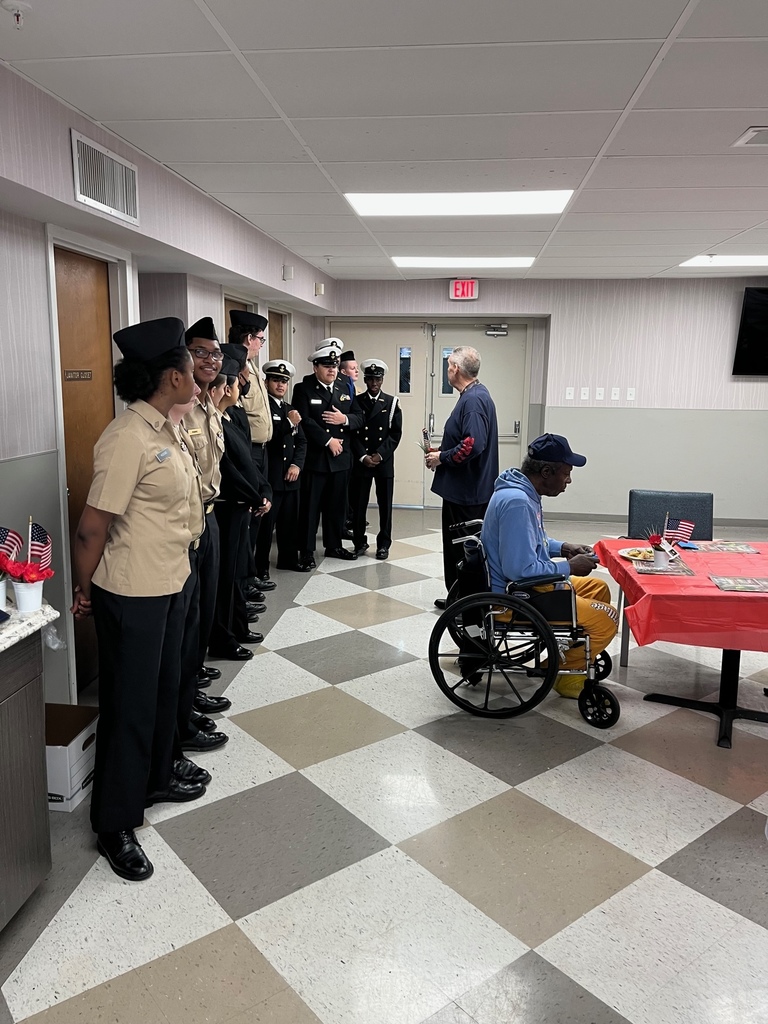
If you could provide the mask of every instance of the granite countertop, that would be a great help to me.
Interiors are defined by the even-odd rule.
[[[12,605],[8,604],[4,610],[10,614],[11,618],[6,622],[0,625],[0,652],[7,650],[15,644],[42,628],[59,617],[60,613],[44,601],[41,609],[37,611],[23,614],[18,613]]]

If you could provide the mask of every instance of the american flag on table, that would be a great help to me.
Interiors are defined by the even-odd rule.
[[[11,559],[15,559],[23,545],[23,538],[19,533],[10,528],[0,527],[0,551],[7,555]]]
[[[685,542],[689,541],[695,527],[695,523],[688,520],[670,517],[667,521],[664,535],[665,539],[671,543],[682,541]]]
[[[29,551],[30,561],[38,559],[41,569],[49,568],[51,563],[52,553],[52,542],[51,538],[45,529],[37,523],[30,523]]]

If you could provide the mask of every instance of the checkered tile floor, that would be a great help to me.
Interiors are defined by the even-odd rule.
[[[191,805],[161,805],[148,811],[141,839],[157,868],[150,882],[132,886],[113,875],[92,848],[85,807],[71,815],[53,815],[55,872],[0,938],[1,1023],[26,1020],[49,1024],[310,1024],[740,1024],[768,1020],[768,842],[768,728],[739,722],[730,752],[716,747],[714,718],[641,700],[650,689],[705,696],[718,689],[717,652],[662,644],[632,649],[629,669],[615,669],[611,682],[622,704],[621,722],[609,732],[595,731],[582,721],[574,703],[554,697],[523,718],[491,723],[459,713],[438,692],[424,658],[435,615],[432,600],[443,592],[437,514],[398,513],[399,538],[388,562],[325,560],[311,577],[279,572],[263,623],[266,641],[242,669],[223,662],[229,745],[199,759],[215,775],[206,797]],[[745,654],[742,700],[764,708],[768,655]],[[592,539],[617,527],[582,524],[558,531],[576,540]]]

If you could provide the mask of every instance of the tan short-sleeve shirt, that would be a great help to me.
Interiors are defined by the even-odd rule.
[[[189,574],[189,546],[202,533],[203,517],[200,475],[190,454],[182,448],[183,443],[174,425],[148,403],[138,400],[107,426],[94,447],[94,475],[87,501],[91,506],[114,514],[103,555],[93,576],[95,585],[111,592],[130,597],[159,596],[180,592]]]
[[[201,470],[201,478],[203,502],[207,505],[218,496],[221,480],[220,462],[224,449],[224,439],[220,413],[207,395],[204,405],[198,399],[191,411],[184,416],[183,422],[186,429],[186,440],[194,452]]]
[[[265,443],[272,438],[273,428],[266,384],[256,360],[248,359],[251,386],[247,395],[241,398],[241,403],[247,415],[251,432],[251,439],[253,443]]]

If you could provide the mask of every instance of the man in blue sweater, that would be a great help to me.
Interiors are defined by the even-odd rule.
[[[462,346],[454,349],[448,358],[447,374],[450,386],[459,392],[459,399],[445,425],[440,451],[425,454],[426,465],[435,475],[431,490],[442,497],[442,528],[444,577],[447,591],[457,578],[457,560],[461,554],[460,546],[452,544],[453,535],[449,528],[452,524],[473,519],[483,518],[498,474],[498,429],[495,405],[487,388],[478,379],[481,359],[476,349]],[[445,607],[445,599],[440,598],[435,601],[437,607]]]
[[[558,541],[548,537],[543,524],[541,496],[556,497],[571,483],[571,469],[586,465],[586,458],[573,452],[564,436],[548,433],[531,442],[521,468],[505,470],[498,478],[484,520],[481,537],[486,553],[493,592],[503,592],[508,581],[550,574],[567,574],[576,592],[577,620],[589,635],[593,659],[605,649],[618,631],[618,613],[610,603],[610,590],[603,580],[586,578],[598,564],[591,547]],[[554,687],[564,697],[578,697],[586,676],[565,676]],[[583,648],[572,648],[566,653],[564,668],[572,669],[584,665]]]

